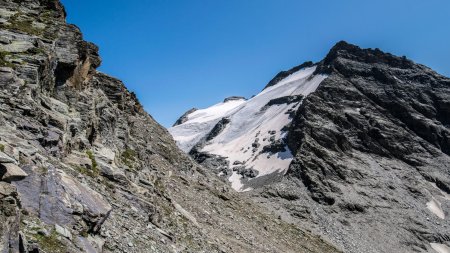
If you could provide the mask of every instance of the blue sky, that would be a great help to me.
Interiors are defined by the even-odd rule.
[[[99,45],[103,63],[99,70],[123,80],[130,90],[134,91],[145,108],[158,122],[168,127],[183,113],[192,107],[203,108],[219,102],[228,96],[237,95],[249,97],[259,92],[270,79],[281,70],[286,70],[307,60],[320,61],[337,41],[345,40],[363,47],[379,48],[397,55],[405,55],[415,61],[429,66],[444,75],[450,76],[450,0],[379,0],[375,1],[357,0],[336,1],[332,0],[172,0],[62,0],[68,12],[68,21],[80,27],[86,39]]]

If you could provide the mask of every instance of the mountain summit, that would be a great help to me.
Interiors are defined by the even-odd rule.
[[[341,41],[335,45],[321,62],[314,64],[309,62],[279,73],[259,94],[249,100],[231,104],[223,103],[185,115],[184,123],[169,129],[180,147],[200,163],[209,168],[230,183],[235,190],[242,191],[279,214],[281,218],[302,227],[308,227],[327,238],[346,252],[449,252],[450,224],[447,217],[450,204],[450,79],[404,57],[398,57],[377,49],[366,49]]]

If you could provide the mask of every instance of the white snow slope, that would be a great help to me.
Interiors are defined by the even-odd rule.
[[[293,157],[286,145],[284,152],[272,153],[262,153],[262,149],[273,141],[282,140],[287,133],[281,130],[290,123],[289,112],[297,110],[301,102],[278,104],[266,106],[268,102],[276,98],[298,95],[306,96],[315,91],[319,85],[326,77],[325,75],[312,75],[316,67],[303,68],[283,79],[273,86],[267,88],[257,95],[248,100],[241,99],[220,103],[205,109],[195,111],[187,116],[187,121],[181,124],[168,129],[181,149],[187,152],[198,142],[209,133],[222,118],[227,117],[231,120],[220,133],[205,145],[201,151],[225,157],[229,162],[231,169],[237,166],[244,166],[258,171],[257,178],[272,173],[285,173]],[[255,178],[243,180],[241,175],[234,171],[228,179],[236,191],[244,191],[251,190],[251,186],[245,185],[255,179]]]

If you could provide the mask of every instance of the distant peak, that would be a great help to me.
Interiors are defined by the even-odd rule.
[[[225,103],[230,101],[241,100],[246,100],[246,98],[241,96],[231,96],[227,98],[225,98],[223,102]]]
[[[357,62],[367,63],[371,64],[376,63],[386,64],[392,67],[401,68],[411,68],[414,64],[413,62],[405,57],[398,57],[393,55],[389,53],[384,52],[377,48],[373,49],[369,48],[365,49],[361,48],[360,47],[349,43],[345,41],[338,41],[330,50],[326,57],[320,62],[318,67],[315,73],[328,73],[332,71],[336,67],[336,63],[340,61],[340,59],[345,59]]]
[[[331,48],[330,52],[331,51],[344,50],[350,51],[358,49],[360,49],[359,47],[353,44],[351,44],[343,40],[342,40],[338,42]]]
[[[172,127],[174,127],[178,125],[180,125],[184,123],[188,120],[188,115],[198,110],[197,108],[193,108],[191,109],[186,112],[174,123]]]
[[[338,57],[342,55],[343,54],[357,54],[363,50],[359,47],[342,40],[338,42],[332,47],[327,55],[323,61],[326,65],[330,63]]]

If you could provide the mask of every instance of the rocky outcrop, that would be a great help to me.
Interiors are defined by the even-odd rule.
[[[239,100],[246,100],[246,98],[241,96],[230,96],[232,97],[225,98],[223,102],[225,103],[230,101]]]
[[[336,249],[318,237],[273,218],[271,213],[236,193],[178,149],[170,135],[146,113],[134,94],[128,91],[122,82],[96,70],[101,61],[96,46],[83,40],[78,27],[64,23],[66,14],[58,0],[27,0],[23,1],[1,0],[0,5],[0,203],[0,252],[243,252],[336,252]]]

